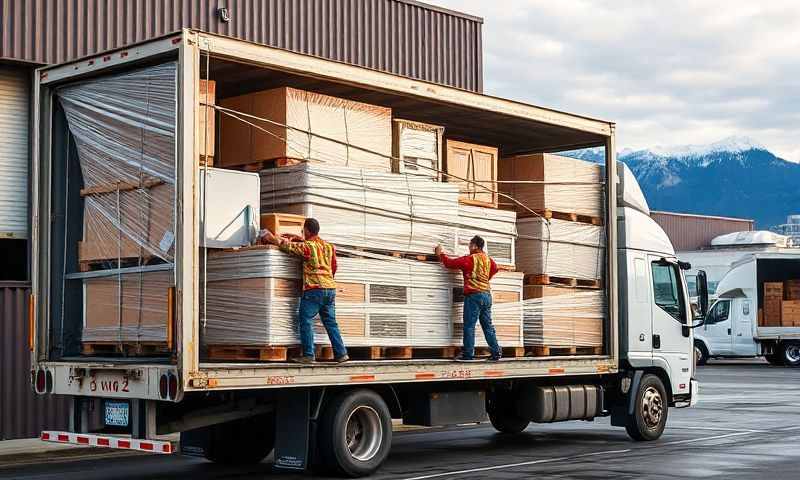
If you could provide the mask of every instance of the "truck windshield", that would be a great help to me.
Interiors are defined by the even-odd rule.
[[[680,291],[676,266],[659,262],[652,262],[652,273],[655,303],[662,309],[681,322],[685,323],[683,304]]]

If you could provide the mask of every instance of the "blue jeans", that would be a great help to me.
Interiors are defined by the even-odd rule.
[[[474,355],[475,333],[475,325],[479,319],[487,343],[491,350],[493,356],[500,356],[501,350],[496,338],[495,330],[491,320],[492,298],[490,292],[480,292],[466,295],[464,299],[463,318],[463,356],[471,359]]]
[[[303,292],[299,306],[299,332],[304,356],[314,357],[314,333],[313,326],[314,318],[319,314],[321,321],[328,334],[335,356],[340,357],[347,354],[335,317],[335,289],[313,289]]]

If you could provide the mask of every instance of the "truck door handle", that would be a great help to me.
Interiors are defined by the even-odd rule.
[[[660,335],[656,335],[654,334],[652,338],[653,348],[656,349],[660,349]]]
[[[731,335],[731,328],[728,328],[727,330],[727,334],[730,335]]]

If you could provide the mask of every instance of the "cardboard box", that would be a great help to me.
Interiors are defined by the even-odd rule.
[[[443,137],[444,127],[394,118],[392,136],[392,171],[396,173],[404,173],[428,177],[437,182],[440,178],[440,170],[442,166],[443,146]]]
[[[784,294],[782,282],[764,282],[763,289],[764,289],[763,302],[763,317],[765,326],[782,326],[782,303]]]
[[[309,159],[331,165],[347,166],[391,172],[392,131],[391,122],[391,109],[287,87],[282,87],[225,99],[220,102],[221,106],[270,121],[261,121],[248,118],[258,129],[228,115],[220,117],[220,146],[217,164],[223,167],[228,167],[283,158]]]
[[[495,208],[498,204],[497,188],[498,170],[498,149],[494,147],[461,142],[447,139],[446,142],[445,173],[452,176],[445,176],[445,181],[458,184],[460,188],[459,201],[465,204]]]
[[[784,281],[784,296],[785,300],[800,300],[800,279],[792,279]]]
[[[781,326],[788,327],[800,327],[800,300],[783,300],[781,306],[782,306],[781,313]]]
[[[170,328],[169,290],[174,284],[172,272],[166,271],[136,273],[84,279],[84,318],[82,338],[82,342],[118,342],[128,343],[137,342],[158,343],[167,342]]]
[[[603,218],[603,204],[602,185],[603,177],[600,165],[580,160],[549,154],[534,154],[502,158],[499,163],[499,190],[512,197],[529,208],[536,211],[547,210]],[[516,210],[520,216],[531,215],[530,211],[504,198],[500,203],[501,208]],[[586,182],[586,185],[564,184],[558,182]],[[546,182],[544,183],[505,183],[515,181],[524,182],[529,181]]]
[[[524,340],[526,346],[573,346],[590,347],[603,345],[603,324],[606,314],[604,291],[553,286],[527,285],[523,288],[524,306]]]
[[[118,192],[98,193],[84,196],[83,236],[78,248],[79,261],[85,262],[124,258],[145,258],[158,257],[170,261],[174,254],[174,186],[166,184],[159,184],[149,188],[126,190]]]

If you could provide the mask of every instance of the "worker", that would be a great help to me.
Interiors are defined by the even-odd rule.
[[[489,282],[498,270],[496,263],[483,250],[485,243],[484,239],[476,235],[471,240],[469,244],[469,255],[456,258],[449,258],[439,244],[435,249],[435,253],[446,268],[462,270],[464,281],[463,292],[464,296],[463,315],[463,350],[455,360],[466,361],[474,359],[475,325],[479,319],[486,340],[491,352],[490,360],[497,361],[501,358],[501,350],[497,341],[494,327],[491,318],[492,299]]]
[[[319,222],[313,218],[307,218],[304,223],[302,238],[295,236],[288,238],[284,236],[277,236],[268,230],[263,230],[260,235],[260,241],[278,245],[282,251],[301,257],[303,261],[303,293],[300,301],[298,315],[300,337],[303,354],[290,360],[302,364],[311,364],[315,361],[313,320],[318,314],[328,334],[333,350],[335,363],[341,363],[347,361],[349,357],[338,327],[335,316],[335,305],[336,285],[334,278],[337,268],[335,245],[322,240],[318,235],[320,230]]]

